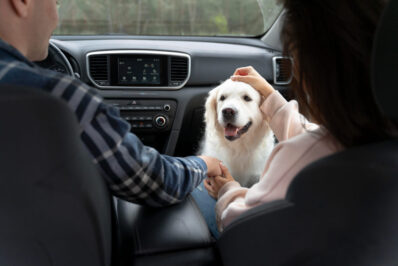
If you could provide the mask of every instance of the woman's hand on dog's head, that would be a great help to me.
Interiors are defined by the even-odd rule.
[[[220,163],[220,167],[223,174],[211,177],[209,177],[204,180],[204,185],[208,192],[210,196],[211,196],[216,199],[218,199],[218,194],[220,190],[226,183],[230,182],[235,181],[233,177],[231,175],[227,167]]]
[[[246,66],[248,67],[244,67],[236,69],[233,75],[231,78],[232,81],[238,81],[246,83],[250,85],[255,89],[263,96],[266,98],[274,91],[274,89],[252,66]]]

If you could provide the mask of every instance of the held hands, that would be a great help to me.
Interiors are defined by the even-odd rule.
[[[207,176],[217,176],[222,174],[220,166],[220,163],[221,161],[213,157],[202,155],[198,156],[200,158],[206,163],[208,169],[207,174]]]
[[[210,196],[211,196],[216,199],[218,199],[218,195],[219,191],[226,183],[230,182],[235,181],[234,179],[229,172],[229,170],[221,163],[219,163],[222,173],[223,174],[211,177],[210,177],[204,180],[204,185],[208,192]]]
[[[249,67],[244,67],[236,69],[233,75],[231,78],[232,81],[239,81],[244,82],[250,85],[255,89],[263,96],[266,98],[274,91],[274,89],[252,66],[247,66]]]

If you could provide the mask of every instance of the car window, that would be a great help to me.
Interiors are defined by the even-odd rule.
[[[158,0],[69,0],[62,2],[59,8],[59,25],[54,34],[59,35],[162,35],[187,36],[259,36],[266,32],[280,13],[281,7],[275,0]]]

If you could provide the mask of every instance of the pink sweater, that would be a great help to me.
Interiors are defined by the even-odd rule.
[[[216,206],[216,214],[218,225],[220,231],[234,220],[238,216],[249,209],[266,202],[284,198],[289,185],[298,172],[311,162],[336,152],[342,149],[325,130],[314,124],[308,122],[298,111],[298,105],[296,101],[288,102],[276,91],[269,95],[261,107],[271,127],[279,142],[271,153],[259,182],[252,186],[250,189],[242,187],[237,181],[227,183],[220,189]]]

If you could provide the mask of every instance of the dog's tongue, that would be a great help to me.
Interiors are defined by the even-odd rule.
[[[225,136],[234,137],[238,134],[238,132],[239,128],[231,125],[227,125],[227,127],[225,127]]]

